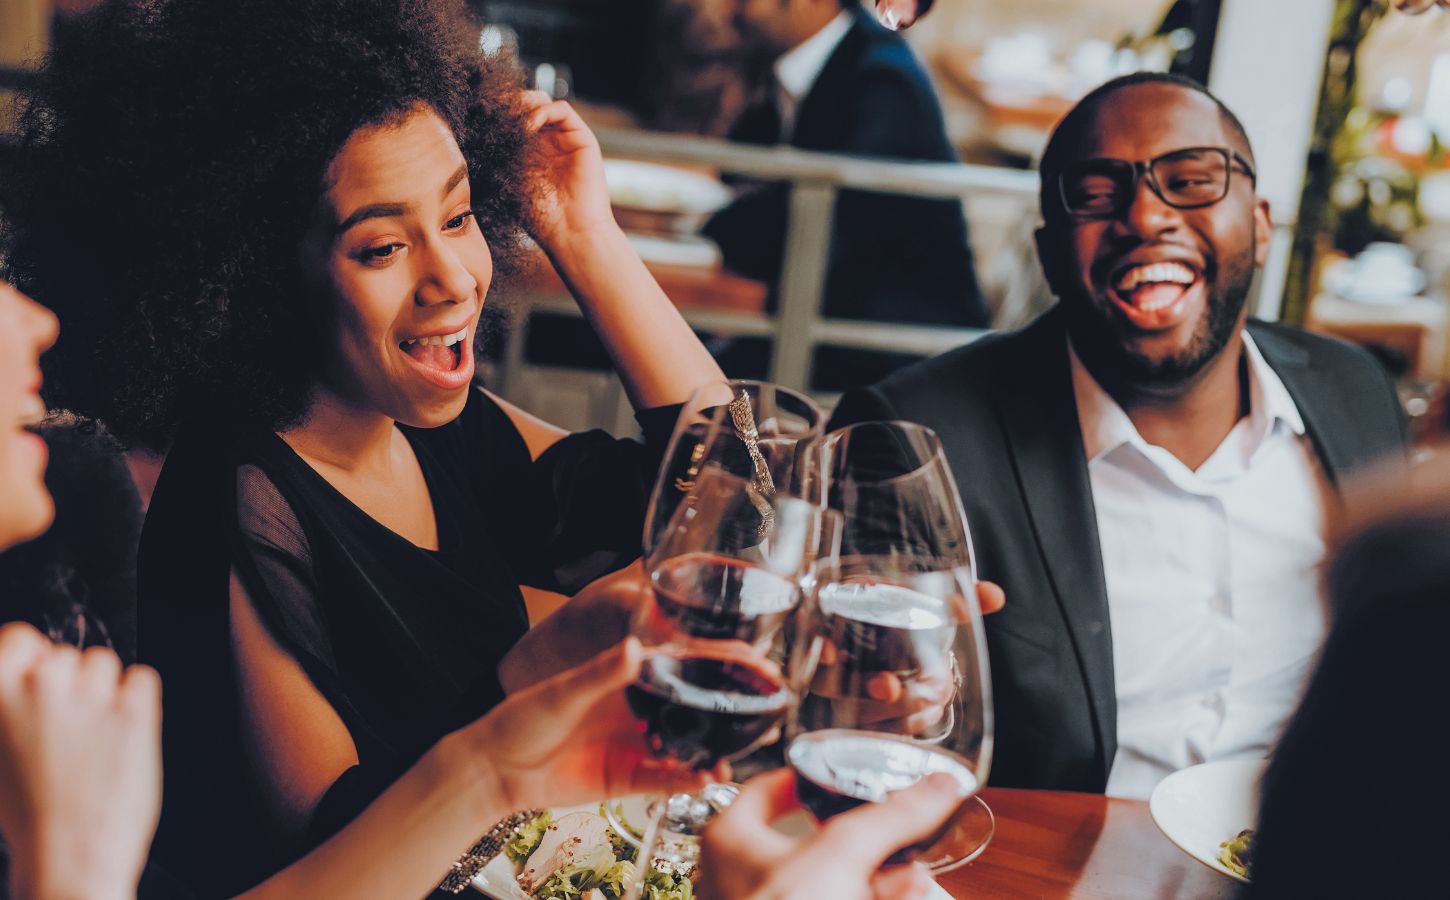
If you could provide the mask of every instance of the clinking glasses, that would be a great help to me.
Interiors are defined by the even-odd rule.
[[[1058,176],[1061,200],[1067,212],[1078,219],[1113,218],[1130,207],[1137,193],[1139,179],[1145,176],[1152,191],[1168,205],[1181,209],[1206,207],[1221,201],[1228,193],[1233,170],[1237,168],[1254,183],[1256,177],[1253,169],[1245,158],[1236,152],[1217,147],[1196,147],[1174,151],[1147,161],[1131,161],[1109,158],[1094,158],[1073,163],[1063,168]]]

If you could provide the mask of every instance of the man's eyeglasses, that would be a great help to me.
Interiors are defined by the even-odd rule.
[[[1073,217],[1083,219],[1116,217],[1130,207],[1137,194],[1139,179],[1146,175],[1150,188],[1166,204],[1181,209],[1206,207],[1221,201],[1228,193],[1232,172],[1236,167],[1254,183],[1256,177],[1253,169],[1244,157],[1227,149],[1211,147],[1196,147],[1171,152],[1150,160],[1136,162],[1110,158],[1096,158],[1069,164],[1058,175],[1060,194],[1065,209]]]

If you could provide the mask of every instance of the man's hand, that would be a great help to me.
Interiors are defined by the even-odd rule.
[[[743,900],[821,900],[865,900],[871,898],[898,900],[924,896],[932,884],[924,867],[913,865],[879,871],[883,862],[899,848],[929,837],[964,801],[959,784],[947,775],[932,775],[907,790],[892,793],[884,802],[868,804],[829,820],[816,834],[799,841],[775,831],[770,824],[800,806],[796,798],[794,774],[782,769],[749,781],[736,801],[704,832],[698,892],[701,897],[728,897]]]
[[[160,810],[160,682],[154,670],[137,665],[123,671],[116,654],[100,648],[84,651],[53,644],[28,625],[12,624],[0,628],[0,828],[12,852],[13,880],[21,896],[83,896],[95,898],[134,896]]]
[[[976,583],[977,597],[980,610],[983,615],[988,615],[1000,611],[1005,605],[1006,600],[1004,590],[998,585],[992,582],[980,581]]]
[[[822,641],[816,675],[809,693],[831,703],[850,703],[855,707],[853,715],[859,724],[879,730],[919,737],[943,720],[955,693],[955,673],[951,670],[949,656],[937,661],[943,665],[935,671],[922,671],[908,677],[892,672],[877,672],[860,684],[852,683],[857,676],[841,675],[833,670],[839,665],[837,647],[828,639]],[[980,611],[984,616],[999,611],[1005,606],[1005,593],[995,582],[977,582],[976,593]],[[953,597],[952,606],[960,623],[968,621],[969,613],[964,598]],[[865,688],[865,696],[859,696],[860,687]]]

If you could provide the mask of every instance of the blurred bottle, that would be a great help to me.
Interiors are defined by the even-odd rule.
[[[913,25],[926,15],[932,6],[933,0],[875,0],[875,11],[879,22],[892,31],[903,30]]]
[[[517,58],[519,54],[519,40],[517,32],[507,25],[497,24],[487,24],[482,27],[479,36],[479,48],[484,57],[493,58],[501,56]]]
[[[572,75],[569,67],[561,63],[552,63],[544,62],[535,66],[533,72],[533,84],[534,88],[547,94],[552,98],[556,100],[568,98],[572,92],[571,87]]]

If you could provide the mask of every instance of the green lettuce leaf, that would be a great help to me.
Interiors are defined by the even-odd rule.
[[[504,853],[511,861],[521,864],[531,855],[541,842],[547,829],[553,822],[553,814],[546,810],[519,828],[504,847]]]

